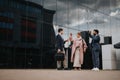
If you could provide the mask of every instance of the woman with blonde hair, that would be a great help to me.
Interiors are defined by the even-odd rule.
[[[77,38],[73,40],[72,50],[71,61],[72,63],[73,61],[73,66],[75,70],[77,70],[81,69],[81,66],[83,63],[84,54],[86,51],[87,46],[85,41],[86,40],[82,39],[81,34],[79,31],[77,34]]]

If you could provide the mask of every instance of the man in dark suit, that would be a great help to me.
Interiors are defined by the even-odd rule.
[[[93,69],[91,70],[99,71],[99,64],[100,64],[99,60],[100,48],[100,43],[99,45],[100,41],[99,31],[96,29],[94,29],[93,34],[92,36],[90,31],[90,38],[92,38],[91,46],[92,48],[92,55],[93,65]]]
[[[60,53],[62,51],[65,55],[64,47],[64,43],[68,40],[64,41],[64,38],[63,40],[62,36],[64,32],[62,28],[59,28],[58,31],[58,35],[56,37],[56,45],[57,53]],[[61,61],[57,61],[57,68],[58,70],[62,69],[62,62],[65,69],[67,68],[66,64],[66,60],[62,61],[64,62]]]

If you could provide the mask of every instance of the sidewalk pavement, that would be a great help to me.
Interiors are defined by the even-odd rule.
[[[44,69],[46,70],[42,69],[0,69],[0,80],[120,80],[120,70],[102,70],[98,71],[84,70],[77,71],[71,70],[60,70],[60,71],[53,69]]]

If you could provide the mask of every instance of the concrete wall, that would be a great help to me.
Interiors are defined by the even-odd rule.
[[[120,69],[120,52],[119,54],[120,50],[117,50],[113,48],[113,45],[102,45],[102,57],[103,69]]]
[[[116,49],[116,57],[117,61],[116,59],[117,69],[120,69],[120,49]]]

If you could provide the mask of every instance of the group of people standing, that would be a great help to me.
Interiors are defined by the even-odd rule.
[[[78,32],[76,35],[76,38],[74,39],[73,40],[72,33],[70,33],[70,37],[66,40],[63,39],[62,36],[64,34],[64,30],[61,28],[59,28],[58,31],[58,33],[56,37],[56,47],[57,53],[60,53],[61,55],[61,51],[64,55],[66,55],[65,52],[64,48],[64,44],[69,41],[71,42],[70,44],[71,50],[72,48],[71,55],[71,63],[73,63],[73,68],[76,70],[80,70],[83,63],[84,57],[84,53],[86,52],[87,46],[87,45],[84,39],[82,38],[81,33],[82,32]],[[99,60],[100,44],[99,45],[100,39],[99,32],[96,28],[94,31],[93,29],[93,35],[90,30],[89,32],[89,37],[92,38],[91,46],[92,48],[92,54],[93,68],[92,70],[98,71],[99,69]],[[66,63],[66,59],[65,58],[63,62],[61,61],[57,61],[57,69],[60,70],[62,69],[62,64],[65,70],[66,69],[67,69]]]

